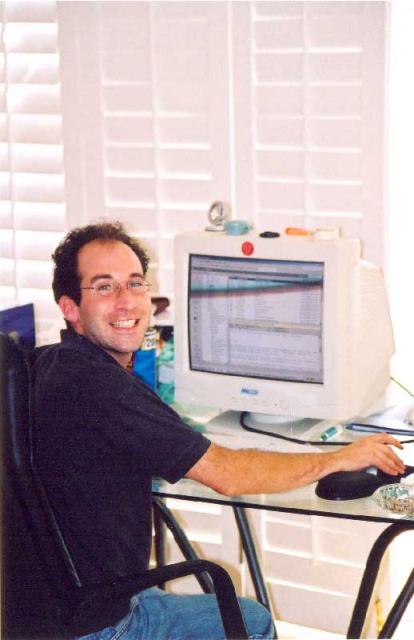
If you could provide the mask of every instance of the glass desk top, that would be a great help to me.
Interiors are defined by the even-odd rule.
[[[348,629],[347,637],[361,637],[367,606],[370,601],[374,586],[371,582],[371,576],[375,576],[383,553],[394,538],[408,529],[414,529],[414,519],[385,509],[379,506],[372,497],[341,501],[334,501],[321,499],[315,494],[316,483],[284,493],[259,495],[245,495],[237,497],[226,497],[203,485],[188,479],[184,479],[172,485],[163,480],[153,479],[153,494],[160,497],[216,504],[232,507],[249,508],[296,514],[332,517],[357,521],[376,522],[388,525],[380,534],[375,543],[376,553],[368,556],[364,576]],[[275,437],[266,442],[257,434],[246,436],[232,416],[220,417],[220,421],[208,423],[205,429],[206,435],[213,441],[231,448],[252,447],[261,449],[290,452],[316,450],[306,444],[304,449],[282,444]],[[235,514],[239,529],[240,537],[250,570],[250,575],[254,584],[257,599],[265,605],[268,600],[264,579],[255,554],[255,546],[250,533],[249,526],[239,526],[239,520],[245,517],[242,510],[235,509]],[[405,611],[405,605],[392,610],[383,627],[390,634],[382,637],[390,637]],[[404,451],[403,459],[406,464],[414,465],[414,447],[407,446]],[[396,602],[405,602],[406,595],[412,588],[412,577],[409,577]]]
[[[285,493],[260,495],[248,495],[237,497],[230,497],[224,496],[207,487],[189,479],[183,479],[173,485],[159,479],[153,479],[153,494],[162,497],[166,497],[226,505],[301,514],[343,518],[386,523],[394,523],[403,520],[411,522],[414,529],[414,519],[406,517],[379,507],[373,498],[362,498],[353,500],[339,501],[324,500],[315,495],[315,484]]]
[[[226,497],[203,485],[188,479],[184,479],[172,485],[163,480],[153,479],[153,494],[160,496],[225,505],[293,513],[388,523],[394,523],[402,520],[414,523],[414,519],[380,507],[372,497],[337,501],[321,499],[315,493],[316,483],[284,493],[260,495],[245,495],[238,497]],[[306,452],[318,450],[316,448],[302,445],[294,445],[272,438],[242,431],[234,412],[227,412],[217,416],[205,425],[205,435],[217,443],[231,448],[254,447],[269,450],[291,452]],[[407,464],[414,465],[414,445],[406,445],[402,457]]]

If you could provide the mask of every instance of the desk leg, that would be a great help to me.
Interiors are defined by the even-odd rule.
[[[262,604],[271,612],[270,603],[254,542],[249,523],[246,515],[245,508],[234,506],[233,509],[238,528],[243,550],[245,554],[256,595],[257,600]]]
[[[413,524],[406,521],[402,521],[391,525],[381,533],[375,542],[369,554],[352,615],[346,638],[360,638],[374,587],[382,558],[389,545],[395,537],[408,530],[413,530]],[[386,627],[393,631],[398,624],[404,612],[413,593],[414,585],[414,570],[407,581],[401,593],[391,611],[388,617],[379,637],[391,637],[382,635]]]

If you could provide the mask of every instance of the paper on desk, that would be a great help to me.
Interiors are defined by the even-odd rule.
[[[366,427],[365,431],[369,431],[371,426],[371,431],[375,433],[375,429],[380,430],[385,430],[385,429],[391,433],[400,431],[402,435],[412,435],[414,438],[414,427],[407,424],[404,419],[409,410],[413,408],[413,401],[411,400],[405,403],[391,406],[384,410],[365,417],[358,416],[353,418],[348,424],[356,423],[362,428]]]

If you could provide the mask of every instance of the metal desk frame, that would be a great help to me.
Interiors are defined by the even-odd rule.
[[[270,610],[270,604],[263,576],[246,514],[246,508],[263,509],[312,515],[389,523],[388,527],[379,535],[369,554],[349,625],[346,638],[360,638],[372,594],[382,559],[390,543],[399,535],[414,528],[414,520],[400,517],[372,506],[373,500],[363,499],[351,502],[360,504],[359,509],[353,510],[347,508],[347,502],[324,503],[323,508],[318,508],[318,499],[306,500],[306,496],[315,490],[313,486],[276,496],[243,496],[239,498],[227,498],[190,480],[183,480],[174,485],[158,480],[154,480],[153,492],[156,557],[157,563],[163,564],[163,523],[170,529],[185,558],[190,559],[197,557],[179,524],[164,503],[164,499],[170,498],[219,504],[233,509],[243,549],[255,590],[257,600]],[[396,629],[414,593],[414,569],[413,569],[391,609],[378,638],[390,638]],[[205,592],[212,591],[206,576],[198,581]],[[295,497],[299,494],[299,506],[295,506]],[[289,495],[293,497],[289,506]],[[364,513],[369,504],[368,513]]]

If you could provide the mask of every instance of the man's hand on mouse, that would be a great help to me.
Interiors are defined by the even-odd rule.
[[[363,469],[370,466],[376,466],[384,472],[393,475],[403,474],[405,470],[404,464],[392,447],[403,449],[402,445],[399,441],[389,434],[385,433],[379,433],[371,436],[364,437],[354,442],[334,453],[339,463],[338,471],[354,471]]]

